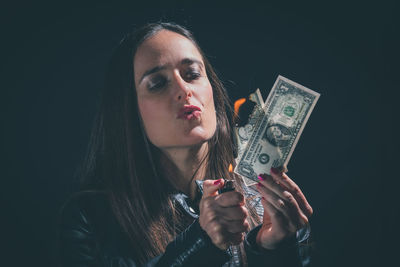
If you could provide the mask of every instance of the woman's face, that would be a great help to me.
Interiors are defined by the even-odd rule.
[[[134,76],[139,108],[147,136],[154,145],[162,149],[174,148],[197,145],[211,138],[216,130],[216,118],[212,88],[207,76],[202,56],[192,42],[183,36],[174,32],[162,30],[142,43],[138,48],[134,58]]]

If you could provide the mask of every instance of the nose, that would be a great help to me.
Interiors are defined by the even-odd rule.
[[[178,101],[185,101],[192,97],[192,90],[188,83],[183,79],[179,71],[175,71],[174,74],[175,92],[175,99]]]

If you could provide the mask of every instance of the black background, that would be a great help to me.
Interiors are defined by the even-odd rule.
[[[232,100],[246,96],[257,88],[261,89],[265,99],[279,73],[322,94],[311,116],[289,164],[289,174],[300,186],[315,210],[311,221],[317,252],[314,257],[316,266],[386,266],[395,258],[398,209],[393,204],[397,203],[396,158],[396,111],[400,104],[396,97],[398,74],[398,27],[395,20],[398,10],[393,2],[311,2],[299,1],[264,4],[248,1],[237,4],[230,2],[211,3],[202,1],[137,2],[129,1],[107,4],[85,2],[78,5],[70,2],[32,2],[25,1],[7,5],[1,9],[1,140],[2,146],[1,189],[2,253],[1,266],[55,266],[57,222],[57,212],[68,195],[76,189],[77,182],[74,174],[84,155],[103,80],[105,68],[112,51],[124,34],[136,26],[161,19],[181,23],[192,30],[227,86]]]

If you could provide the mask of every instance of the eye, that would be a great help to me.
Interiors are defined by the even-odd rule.
[[[161,89],[165,87],[168,82],[166,78],[164,77],[159,77],[159,76],[154,78],[150,80],[149,79],[148,86],[148,90],[152,92],[160,91]]]
[[[184,78],[188,80],[195,80],[199,78],[200,76],[201,78],[201,73],[198,71],[194,69],[189,69],[186,73]]]

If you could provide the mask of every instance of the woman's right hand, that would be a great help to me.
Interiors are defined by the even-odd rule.
[[[220,179],[216,180],[205,180],[203,184],[203,195],[199,207],[200,211],[199,222],[201,227],[208,235],[214,244],[219,248],[225,250],[231,245],[238,245],[243,241],[244,237],[243,233],[249,230],[249,224],[246,219],[248,212],[244,204],[245,204],[244,196],[240,192],[234,191],[226,192],[222,194],[218,194],[218,190],[224,186],[224,179]]]

